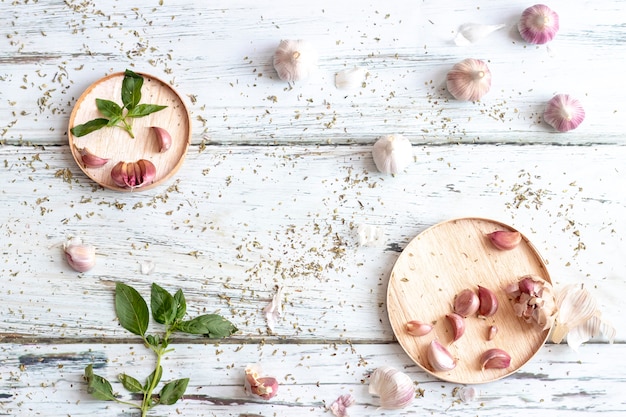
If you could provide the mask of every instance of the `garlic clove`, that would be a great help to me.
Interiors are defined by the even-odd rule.
[[[281,41],[274,54],[273,64],[280,79],[289,82],[302,80],[310,76],[317,67],[317,54],[313,47],[309,43],[302,40],[281,40]]]
[[[102,166],[106,164],[110,159],[100,157],[93,154],[86,148],[80,148],[76,147],[76,149],[79,153],[81,155],[81,159],[83,163],[86,168],[97,168]]]
[[[511,250],[518,246],[522,239],[522,237],[520,233],[516,231],[507,231],[499,230],[486,235],[490,240],[495,247],[501,250]]]
[[[545,330],[551,328],[557,313],[556,303],[551,284],[539,277],[534,275],[526,275],[521,278],[515,283],[507,285],[505,291],[510,299],[513,303],[513,309],[516,315],[522,318],[527,322],[535,322]]]
[[[493,325],[489,327],[488,331],[487,340],[488,340],[490,341],[494,339],[498,331],[498,330],[497,326]]]
[[[456,296],[453,303],[453,311],[458,314],[464,317],[470,316],[474,314],[478,311],[479,305],[479,299],[475,292],[470,289],[464,289],[458,294]]]
[[[156,126],[152,126],[151,128],[155,134],[159,145],[159,152],[162,153],[170,149],[172,143],[172,139],[170,133],[166,129]]]
[[[436,340],[433,340],[428,347],[427,352],[427,356],[428,362],[433,370],[436,372],[440,372],[449,371],[456,367],[456,361],[449,351],[440,343]]]
[[[452,313],[445,316],[448,320],[452,327],[453,331],[453,341],[457,341],[465,332],[465,326],[464,317],[456,313]]]
[[[537,4],[524,10],[518,23],[518,29],[521,36],[526,42],[533,44],[544,44],[552,40],[556,35],[559,29],[559,15],[547,6],[542,4]]]
[[[372,153],[373,159],[376,166],[379,171],[386,174],[396,174],[404,170],[413,160],[412,146],[409,140],[399,133],[395,135],[388,135],[380,137],[373,146]]]
[[[506,26],[503,24],[489,25],[472,23],[468,23],[460,26],[457,34],[454,39],[455,44],[458,46],[465,46],[476,42],[486,37],[492,33]]]
[[[491,86],[491,73],[486,63],[477,59],[468,58],[455,64],[447,74],[446,79],[446,86],[451,95],[458,100],[467,101],[476,101],[483,97],[489,90]]]
[[[83,243],[81,239],[77,238],[71,238],[63,246],[64,252],[68,263],[76,272],[85,272],[93,268],[96,262],[96,258],[95,247]]]
[[[493,316],[496,312],[499,306],[497,298],[494,292],[486,288],[479,285],[478,288],[478,296],[480,304],[479,306],[478,313],[479,317],[489,317]]]
[[[156,168],[149,160],[141,159],[135,162],[120,162],[114,166],[111,172],[111,177],[113,181],[117,186],[131,189],[138,188],[153,182],[156,175]]]
[[[335,85],[337,89],[344,90],[352,90],[363,87],[367,74],[367,70],[364,68],[355,66],[354,68],[344,70],[340,71],[335,74]]]
[[[380,397],[380,408],[391,410],[404,408],[411,404],[415,396],[414,384],[411,378],[407,375],[389,366],[383,366],[376,369],[371,375],[368,389],[370,394]]]
[[[493,348],[486,351],[481,355],[480,360],[482,370],[489,369],[504,369],[510,367],[511,358],[509,354],[503,350],[498,348]]]
[[[422,322],[418,320],[411,320],[405,324],[405,328],[408,334],[415,336],[422,336],[427,334],[431,332],[433,328],[433,326],[427,323]]]
[[[245,369],[245,375],[244,388],[247,394],[261,399],[268,400],[272,398],[277,394],[278,388],[278,382],[276,378],[272,377],[260,377],[261,370],[259,365],[253,364],[248,364]]]
[[[576,128],[585,120],[585,111],[580,101],[566,94],[556,94],[547,104],[543,116],[545,122],[560,132],[566,132]]]

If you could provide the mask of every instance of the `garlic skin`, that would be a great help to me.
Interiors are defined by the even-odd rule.
[[[440,343],[436,340],[433,340],[428,347],[427,354],[427,358],[430,365],[435,372],[439,372],[450,371],[456,367],[456,361],[449,351]]]
[[[518,29],[521,36],[525,41],[531,44],[544,44],[550,41],[555,37],[559,30],[559,15],[547,6],[542,4],[537,4],[524,10],[518,23]]]
[[[265,400],[269,400],[277,394],[278,388],[278,381],[273,377],[260,377],[261,369],[259,365],[255,364],[248,364],[245,369],[245,377],[244,388],[247,394]]]
[[[96,256],[95,247],[83,243],[80,238],[70,238],[63,246],[64,252],[68,263],[76,272],[85,272],[93,268],[96,262]]]
[[[108,163],[109,159],[100,157],[93,154],[86,148],[80,148],[76,147],[76,149],[79,153],[84,166],[87,168],[96,168],[101,167]]]
[[[268,328],[273,332],[276,324],[278,320],[282,315],[283,310],[282,306],[283,290],[284,287],[280,286],[277,290],[272,299],[270,303],[264,307],[263,311],[265,315],[267,323]]]
[[[359,224],[357,229],[358,239],[359,246],[370,247],[380,247],[384,246],[385,242],[384,231],[382,227],[374,225],[364,224]]]
[[[156,126],[152,126],[151,129],[155,133],[159,146],[159,152],[161,153],[165,152],[170,149],[172,143],[172,139],[170,133],[165,129]]]
[[[500,230],[487,234],[487,235],[492,244],[498,249],[503,250],[511,250],[518,246],[522,239],[521,233],[514,231],[506,231]]]
[[[556,94],[547,104],[543,116],[545,122],[560,132],[566,132],[576,128],[585,120],[585,111],[580,101],[566,94]]]
[[[467,23],[460,26],[456,35],[454,41],[457,46],[465,46],[476,42],[486,37],[492,33],[505,27],[507,25],[501,24],[491,25],[471,23]]]
[[[510,367],[511,358],[509,354],[503,350],[498,348],[493,348],[486,351],[481,355],[480,360],[482,370],[489,369],[504,369]]]
[[[447,74],[446,79],[446,85],[449,92],[455,99],[463,101],[476,101],[481,99],[490,89],[492,76],[487,64],[483,61],[478,59],[468,58],[455,64]]]
[[[390,174],[394,175],[402,171],[412,163],[413,157],[412,146],[409,140],[399,133],[394,135],[388,135],[380,137],[373,146],[372,153],[373,159],[376,166],[379,171],[385,174]]]
[[[380,397],[380,408],[390,410],[401,409],[406,407],[412,403],[415,396],[415,391],[412,379],[407,375],[389,366],[383,366],[376,369],[370,376],[369,391],[370,394]]]
[[[339,397],[333,402],[329,408],[333,415],[337,417],[348,417],[347,408],[353,405],[357,400],[350,394],[344,394]]]
[[[141,159],[135,162],[120,162],[113,167],[111,171],[111,177],[113,181],[117,186],[131,189],[138,188],[153,182],[156,175],[156,167],[149,160]]]
[[[317,66],[317,53],[313,47],[308,42],[301,40],[282,40],[274,53],[273,64],[275,69],[280,79],[289,82],[302,80],[308,78],[315,70]]]
[[[354,90],[363,87],[367,74],[367,70],[364,68],[355,66],[353,68],[340,71],[335,74],[335,85],[337,89],[342,90]]]

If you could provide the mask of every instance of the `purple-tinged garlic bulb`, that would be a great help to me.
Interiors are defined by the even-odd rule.
[[[487,93],[491,86],[491,73],[487,65],[483,60],[468,58],[455,64],[447,74],[446,79],[447,88],[450,93],[455,99],[465,101],[477,101]]]
[[[547,104],[543,115],[544,121],[560,132],[566,132],[577,128],[583,121],[585,117],[585,111],[581,103],[576,99],[566,94],[556,94]]]
[[[518,23],[518,29],[521,36],[525,41],[531,44],[544,44],[552,40],[556,35],[559,29],[559,15],[547,6],[542,4],[537,4],[524,10]]]

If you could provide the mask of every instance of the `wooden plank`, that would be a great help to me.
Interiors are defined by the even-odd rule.
[[[624,341],[623,305],[620,296],[626,289],[623,276],[625,245],[623,238],[625,201],[623,171],[626,149],[622,146],[587,147],[451,145],[414,149],[416,163],[395,178],[376,173],[368,146],[338,147],[263,147],[223,146],[191,149],[184,165],[171,183],[146,192],[118,193],[101,189],[81,174],[66,146],[42,148],[0,147],[2,184],[0,213],[3,242],[0,289],[6,299],[0,308],[4,320],[3,337],[93,339],[128,336],[118,328],[112,307],[113,282],[123,280],[148,295],[151,281],[173,290],[181,287],[190,298],[191,312],[217,311],[228,316],[242,330],[241,338],[256,339],[271,337],[293,340],[393,340],[385,305],[388,277],[400,250],[424,228],[451,218],[477,216],[503,221],[526,234],[546,261],[555,286],[583,281],[596,297],[606,318],[617,327],[619,340]],[[97,247],[97,267],[85,274],[74,273],[64,261],[61,246],[68,236],[77,236]],[[272,337],[261,312],[279,285],[284,287],[285,314]],[[356,228],[362,223],[380,227],[385,238],[381,247],[360,247]],[[141,275],[141,264],[154,262],[154,273]]]
[[[622,394],[626,386],[623,373],[616,363],[620,363],[626,349],[624,345],[587,345],[577,354],[563,345],[544,347],[535,358],[516,373],[502,380],[474,386],[477,395],[475,400],[465,403],[459,400],[457,391],[465,386],[437,380],[412,363],[397,344],[349,345],[339,344],[286,345],[268,344],[173,345],[175,349],[164,362],[164,381],[185,377],[191,378],[186,397],[174,406],[157,408],[154,415],[240,416],[259,415],[330,415],[326,409],[340,394],[351,393],[357,402],[350,410],[350,415],[387,415],[391,413],[378,409],[378,399],[368,394],[368,372],[382,365],[393,366],[408,374],[422,393],[411,406],[392,415],[413,415],[417,412],[438,415],[463,416],[467,415],[500,416],[503,409],[516,409],[515,414],[534,416],[583,416],[599,412],[612,417],[623,415],[626,410],[626,403]],[[0,412],[10,415],[126,415],[130,410],[126,407],[93,399],[86,391],[82,377],[84,366],[93,362],[96,373],[109,379],[123,400],[134,400],[116,381],[117,374],[123,372],[139,377],[150,374],[154,359],[142,345],[81,344],[23,345],[3,344],[0,359]],[[280,385],[277,397],[268,402],[247,397],[243,388],[243,370],[248,362],[259,361],[266,373],[278,378]]]

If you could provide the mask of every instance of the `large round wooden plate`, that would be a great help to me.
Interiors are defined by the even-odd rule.
[[[544,261],[525,236],[519,246],[509,251],[503,251],[494,247],[486,235],[497,230],[516,230],[511,227],[492,220],[476,218],[462,218],[438,224],[421,233],[408,244],[396,262],[391,273],[387,296],[388,312],[393,330],[399,342],[408,355],[427,372],[445,381],[470,384],[490,382],[510,375],[530,360],[539,350],[547,339],[549,330],[543,330],[534,323],[527,323],[516,316],[503,288],[527,274],[534,274],[551,283]],[[452,329],[445,316],[452,312],[452,304],[456,294],[465,288],[477,289],[478,285],[491,289],[497,296],[499,307],[495,315],[489,318],[467,317],[465,334],[458,340],[453,342]],[[446,347],[457,360],[457,365],[453,370],[445,372],[434,372],[427,361],[427,347],[435,338]],[[510,367],[503,369],[491,369],[481,370],[480,355],[489,348],[501,348],[511,355]],[[434,324],[433,332],[421,337],[410,336],[405,329],[405,324],[412,319]],[[498,332],[492,340],[486,339],[491,325],[497,326]]]
[[[122,191],[131,191],[131,189],[117,186],[112,180],[110,174],[112,167],[120,161],[134,162],[140,159],[147,159],[156,166],[156,177],[152,183],[132,190],[136,191],[145,190],[161,184],[177,172],[184,160],[191,138],[191,122],[189,113],[181,97],[166,83],[148,74],[138,73],[144,80],[141,92],[141,103],[164,105],[168,107],[144,117],[132,119],[132,127],[135,138],[131,138],[126,131],[118,127],[105,127],[81,137],[74,137],[69,129],[93,119],[104,117],[97,110],[95,99],[99,98],[113,101],[121,105],[121,91],[124,73],[120,72],[109,75],[92,84],[79,98],[70,116],[68,134],[71,152],[78,165],[86,175],[105,188]],[[85,168],[78,148],[85,148],[97,156],[110,159],[106,165],[96,168]],[[172,138],[171,148],[161,154],[152,126],[160,127],[168,131]]]

